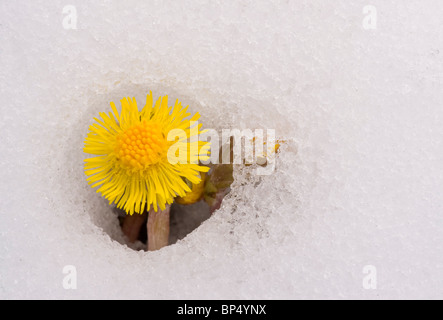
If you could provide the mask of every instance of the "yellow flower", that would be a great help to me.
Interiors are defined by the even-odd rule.
[[[191,191],[186,193],[185,196],[181,197],[177,197],[175,200],[177,203],[185,205],[192,204],[197,202],[203,197],[205,189],[205,175],[206,174],[202,173],[202,180],[198,183],[196,184],[192,183],[192,187]]]
[[[197,184],[201,181],[200,172],[207,172],[210,168],[198,165],[198,160],[208,160],[209,143],[197,140],[196,136],[201,133],[201,124],[194,126],[194,122],[200,117],[197,112],[190,120],[184,119],[190,116],[177,100],[174,107],[168,107],[168,96],[161,97],[153,104],[152,92],[149,93],[145,107],[139,112],[135,98],[125,98],[121,100],[122,108],[120,115],[115,105],[111,101],[112,112],[106,113],[100,112],[101,119],[93,118],[97,122],[89,127],[89,132],[85,141],[84,152],[96,156],[85,160],[85,173],[88,177],[87,181],[93,188],[100,185],[97,191],[112,203],[116,203],[118,208],[122,208],[131,215],[135,212],[141,214],[145,209],[164,210],[167,204],[171,204],[176,196],[184,197],[186,193],[191,191],[184,178],[192,183]],[[173,133],[184,132],[181,136]],[[178,161],[170,161],[172,157]],[[172,133],[172,139],[167,135]]]

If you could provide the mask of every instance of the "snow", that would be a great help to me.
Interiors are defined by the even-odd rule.
[[[439,1],[370,1],[377,10],[377,29],[362,28],[366,1],[82,1],[37,1],[0,1],[0,87],[1,97],[0,192],[2,202],[0,220],[0,299],[42,298],[57,299],[97,298],[190,299],[374,299],[443,298],[442,212],[443,152],[442,145],[443,3]],[[255,176],[249,168],[236,168],[235,181],[220,210],[182,240],[157,252],[136,251],[126,246],[114,211],[84,182],[82,142],[93,117],[124,96],[134,96],[141,105],[150,89],[155,96],[166,94],[201,114],[205,128],[227,128],[276,129],[277,138],[285,139],[271,176]],[[63,268],[71,264],[77,271],[77,289],[63,288]],[[77,11],[77,29],[64,29],[65,5],[73,5]],[[363,269],[368,265],[377,268],[376,289],[365,289]]]

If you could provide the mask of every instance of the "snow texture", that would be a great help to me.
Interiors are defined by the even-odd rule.
[[[443,2],[439,0],[381,1],[219,1],[0,1],[1,176],[0,255],[0,299],[42,298],[59,299],[91,298],[194,299],[364,299],[443,298],[443,195],[443,105],[442,75],[443,71]],[[83,141],[93,117],[124,96],[134,96],[142,106],[149,89],[156,96],[168,94],[172,100],[179,99],[194,112],[200,111],[205,128],[276,128],[276,136],[286,140],[277,159],[276,172],[259,178],[249,168],[236,168],[233,188],[216,214],[179,242],[156,252],[139,251],[126,247],[114,210],[86,184],[83,168]],[[77,272],[77,289],[63,288],[64,266],[73,265]],[[77,29],[64,29],[65,5],[73,5],[77,11]],[[376,29],[368,29],[363,26],[365,5],[372,5],[377,11]],[[376,289],[366,289],[364,267],[369,265],[376,267]]]

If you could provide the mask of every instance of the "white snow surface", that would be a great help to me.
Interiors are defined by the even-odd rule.
[[[0,1],[0,90],[1,94],[0,195],[0,298],[5,299],[345,299],[443,299],[443,192],[443,80],[443,2],[439,0],[308,1],[128,1]],[[114,212],[105,200],[86,184],[83,168],[83,141],[94,118],[100,111],[110,111],[109,102],[126,96],[135,97],[142,106],[150,89],[155,96],[168,94],[172,102],[178,98],[194,112],[200,111],[205,128],[275,128],[277,137],[286,140],[277,159],[276,170],[269,176],[257,177],[247,168],[236,168],[234,186],[218,212],[181,241],[156,252],[135,251],[126,246]],[[363,29],[363,7],[369,4],[378,9],[376,30]],[[77,10],[77,30],[63,29],[63,6],[74,5]],[[63,288],[63,267],[72,264],[77,270],[77,289]],[[363,283],[367,264],[376,267],[377,289],[365,289]]]

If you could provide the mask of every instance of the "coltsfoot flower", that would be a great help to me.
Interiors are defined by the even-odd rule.
[[[147,97],[146,106],[139,112],[135,98],[125,98],[121,100],[122,108],[119,114],[114,102],[111,102],[112,112],[100,112],[101,119],[93,118],[97,122],[89,127],[89,132],[85,140],[84,152],[96,156],[85,160],[85,173],[88,177],[87,181],[93,187],[101,186],[96,190],[111,203],[115,203],[118,208],[123,208],[128,214],[143,213],[145,209],[157,211],[158,209],[165,210],[166,205],[171,204],[176,196],[182,197],[191,191],[184,178],[194,184],[200,183],[201,179],[200,173],[207,172],[209,168],[198,164],[198,160],[208,160],[209,143],[204,141],[198,141],[198,135],[202,133],[201,125],[193,126],[200,116],[197,112],[190,120],[184,119],[192,115],[176,101],[174,107],[168,107],[168,96],[161,97],[153,104],[152,91]],[[183,135],[177,135],[176,132],[183,132]],[[171,162],[171,156],[176,160]]]

